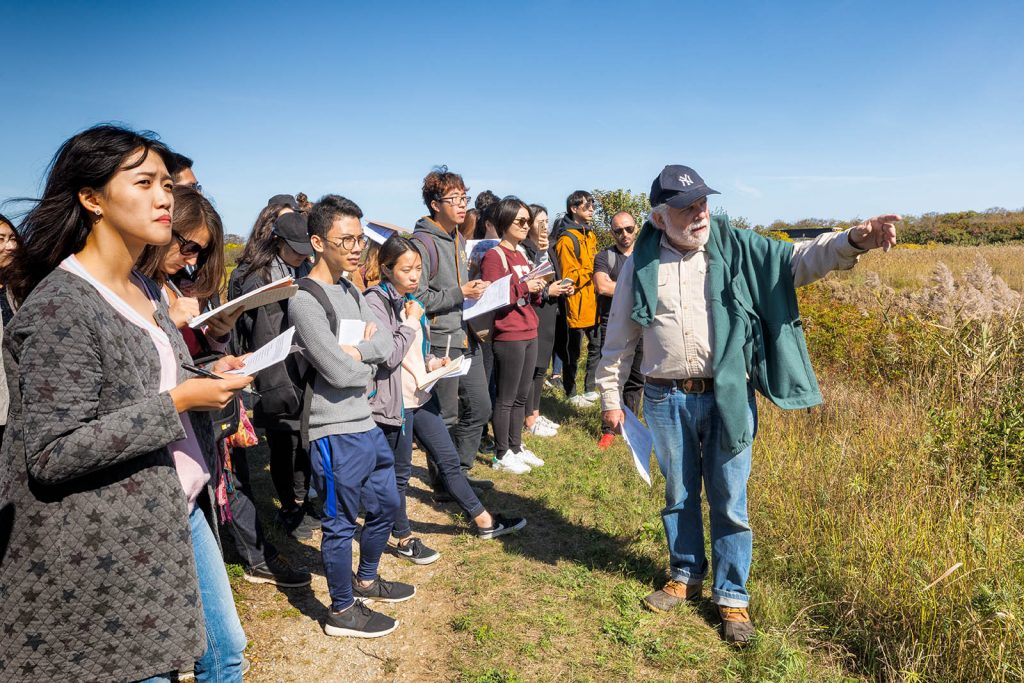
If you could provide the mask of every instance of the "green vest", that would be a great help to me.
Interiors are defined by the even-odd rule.
[[[720,416],[722,446],[735,455],[752,444],[754,436],[747,419],[748,375],[753,388],[780,407],[786,409],[806,408],[820,404],[822,398],[810,361],[798,308],[791,264],[793,244],[764,237],[752,230],[738,230],[731,227],[726,216],[712,216],[708,245],[707,288],[714,336],[713,361],[716,405]],[[661,231],[648,221],[638,237],[633,256],[634,265],[632,318],[642,326],[650,325],[656,310]]]

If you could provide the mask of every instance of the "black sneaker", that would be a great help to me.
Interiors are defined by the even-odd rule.
[[[428,565],[440,559],[440,554],[436,551],[424,545],[419,538],[413,537],[405,545],[397,544],[393,546],[389,545],[386,550],[395,556],[406,559],[415,564],[420,565]]]
[[[467,481],[473,489],[488,490],[493,489],[494,485],[493,481],[484,479],[476,479],[466,476]]]
[[[493,455],[495,451],[495,445],[493,440],[489,438],[482,440],[480,445],[478,448],[478,452],[482,454],[489,455]]]
[[[374,638],[384,636],[394,631],[398,627],[398,622],[390,617],[372,610],[359,601],[348,608],[339,612],[330,611],[324,626],[325,633],[330,636],[343,636],[361,638]]]
[[[477,533],[479,538],[489,540],[518,531],[525,527],[527,523],[526,519],[521,517],[515,517],[507,518],[500,515],[492,514],[493,526],[489,527],[477,527]]]
[[[297,540],[307,540],[311,538],[313,528],[310,524],[306,522],[307,518],[304,511],[300,508],[286,509],[279,510],[276,517],[276,523],[281,527],[285,534]]]
[[[290,566],[286,559],[279,554],[269,560],[244,570],[243,578],[250,583],[265,584],[272,584],[281,587],[299,587],[308,585],[312,582],[310,572],[296,570]]]
[[[437,489],[432,492],[432,500],[436,503],[449,503],[456,502],[454,497],[447,489]],[[485,489],[470,485],[470,488],[474,495],[479,499],[485,494]]]
[[[371,585],[365,588],[359,585],[357,577],[353,576],[352,580],[353,594],[356,599],[362,599],[393,603],[402,602],[410,599],[415,596],[416,590],[414,586],[396,581],[386,581],[378,576]]]

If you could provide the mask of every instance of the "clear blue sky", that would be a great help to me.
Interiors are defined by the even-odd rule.
[[[420,179],[434,165],[443,163],[463,174],[473,194],[485,188],[547,204],[555,212],[572,189],[625,188],[644,192],[665,163],[690,164],[718,191],[716,205],[758,223],[812,216],[846,218],[887,211],[916,212],[1024,206],[1024,2],[774,2],[273,3],[2,2],[0,29],[0,198],[37,193],[47,163],[64,138],[94,123],[113,120],[156,131],[173,147],[195,159],[198,178],[222,212],[227,230],[245,235],[268,197],[278,192],[339,193],[354,199],[369,217],[409,226],[424,212],[419,196]]]

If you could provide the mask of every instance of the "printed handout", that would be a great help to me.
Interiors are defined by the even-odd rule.
[[[633,456],[634,464],[640,476],[648,486],[652,486],[650,471],[650,458],[653,447],[653,439],[649,430],[628,407],[622,407],[625,417],[622,427],[622,435]]]
[[[365,321],[352,319],[343,319],[338,321],[338,344],[343,345],[354,346],[363,341],[366,325]]]
[[[291,327],[248,356],[243,367],[238,369],[228,371],[224,374],[252,375],[284,360],[293,351],[292,342],[295,328]]]

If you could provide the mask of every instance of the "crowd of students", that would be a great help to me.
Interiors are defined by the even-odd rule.
[[[192,162],[151,135],[104,124],[77,134],[62,144],[49,168],[42,195],[16,223],[0,216],[0,298],[6,381],[0,396],[0,626],[0,679],[169,681],[191,668],[197,680],[239,680],[246,667],[245,636],[234,608],[219,537],[230,538],[248,581],[294,587],[310,584],[310,572],[294,566],[268,541],[249,482],[247,451],[265,437],[279,510],[273,522],[294,539],[309,539],[318,528],[331,605],[323,630],[333,636],[378,637],[394,631],[398,621],[369,607],[374,602],[401,602],[415,597],[416,587],[381,577],[377,567],[384,552],[423,566],[441,557],[413,533],[406,506],[414,439],[426,454],[434,501],[458,503],[478,538],[491,540],[524,529],[527,519],[493,510],[481,500],[494,484],[473,470],[482,461],[497,470],[523,475],[545,462],[524,443],[523,432],[552,437],[560,425],[540,414],[540,398],[551,364],[571,404],[584,407],[595,402],[594,376],[608,300],[633,242],[637,224],[626,212],[613,217],[614,246],[598,253],[591,194],[575,191],[551,232],[545,207],[484,191],[473,205],[462,177],[441,166],[425,176],[421,191],[427,213],[410,232],[370,246],[358,204],[332,193],[311,204],[304,195],[274,195],[260,211],[236,268],[226,277],[223,223],[192,172]],[[287,276],[299,286],[292,297],[245,311],[230,307],[193,329],[194,317]],[[247,356],[293,326],[299,352],[251,377],[237,373]],[[467,321],[464,305],[509,276],[509,305]],[[338,343],[339,321],[361,321],[363,331],[357,343]],[[635,409],[643,378],[637,372],[624,398]],[[461,371],[428,386],[430,374],[454,363]],[[585,338],[588,347],[583,387],[574,381]],[[353,569],[352,544],[359,528],[359,565]],[[550,260],[552,275],[526,277]]]

